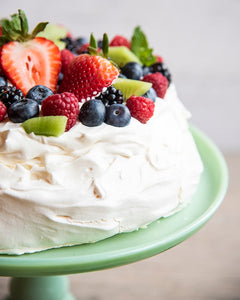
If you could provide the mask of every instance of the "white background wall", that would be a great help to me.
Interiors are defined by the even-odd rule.
[[[15,0],[7,1],[1,0],[0,17],[7,17],[21,7],[28,16],[31,28],[39,21],[47,21],[64,24],[77,36],[88,36],[92,31],[98,39],[104,32],[108,33],[110,38],[117,34],[121,34],[130,37],[135,26],[140,25],[147,35],[150,45],[154,48],[155,52],[163,56],[171,71],[181,99],[187,108],[191,111],[193,116],[191,122],[211,137],[223,151],[240,151],[240,56],[240,0],[234,0],[146,0],[100,0],[68,0],[58,1],[42,0],[38,1],[30,0],[19,1]]]

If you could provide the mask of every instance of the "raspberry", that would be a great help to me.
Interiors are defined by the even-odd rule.
[[[61,71],[64,75],[66,73],[68,66],[75,57],[74,53],[73,53],[69,50],[67,49],[65,49],[61,51]]]
[[[167,78],[160,73],[158,71],[157,73],[149,74],[145,75],[142,80],[143,81],[152,83],[152,86],[154,90],[155,90],[158,97],[163,98],[164,98],[165,95],[169,84]]]
[[[130,49],[131,47],[130,41],[124,37],[119,35],[116,35],[112,40],[109,45],[110,46],[124,46]]]
[[[88,53],[88,47],[91,45],[88,43],[84,43],[86,44],[81,45],[77,52],[79,54]]]
[[[155,56],[157,60],[157,62],[159,62],[163,63],[163,58],[159,55],[155,55]]]
[[[6,114],[7,110],[6,106],[0,101],[0,120],[1,122],[4,118]]]
[[[43,116],[54,116],[63,115],[67,117],[68,119],[66,127],[66,131],[67,131],[75,125],[78,117],[79,111],[79,105],[78,100],[75,96],[75,95],[71,93],[65,92],[66,93],[56,94],[52,95],[43,100],[41,109],[42,111]]]
[[[135,96],[131,96],[127,101],[126,104],[131,114],[131,116],[135,118],[139,121],[144,124],[153,116],[155,105],[152,99],[146,98],[141,96],[139,97]]]

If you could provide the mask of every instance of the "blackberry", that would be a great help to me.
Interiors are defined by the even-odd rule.
[[[16,88],[15,86],[3,86],[1,87],[0,88],[0,101],[2,101],[8,109],[8,106],[9,108],[11,104],[17,101],[19,101],[24,98],[23,94],[21,90]]]
[[[0,86],[2,87],[3,86],[7,86],[8,84],[7,79],[4,77],[0,76]]]
[[[123,95],[121,91],[112,86],[109,86],[106,91],[105,91],[95,98],[101,100],[105,106],[109,106],[115,104],[122,104],[123,102]]]
[[[171,75],[167,67],[164,63],[158,62],[156,63],[155,63],[149,67],[150,73],[154,73],[158,72],[162,74],[162,75],[166,77],[169,83],[170,84],[172,80]]]
[[[88,42],[87,39],[83,38],[79,37],[81,38],[76,38],[76,39],[69,37],[67,37],[60,40],[66,43],[66,49],[67,49],[76,54],[77,54],[78,49],[84,44]]]

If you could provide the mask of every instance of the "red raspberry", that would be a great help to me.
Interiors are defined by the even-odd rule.
[[[168,82],[167,78],[160,73],[159,72],[155,72],[157,73],[148,74],[143,77],[142,81],[144,81],[152,83],[152,86],[153,88],[156,92],[157,96],[163,99],[166,93],[168,86]]]
[[[131,96],[127,101],[126,104],[131,114],[131,116],[135,118],[139,121],[144,124],[153,116],[155,105],[152,99],[146,98],[141,96],[139,97],[135,96]]]
[[[116,35],[111,41],[109,45],[110,46],[124,46],[130,49],[131,48],[131,44],[129,40],[122,36],[118,35]]]
[[[4,118],[6,114],[7,110],[6,106],[0,101],[0,120],[1,122]]]
[[[86,44],[81,45],[79,49],[77,51],[78,54],[86,53],[88,51],[88,47],[91,45],[88,43],[84,43]]]
[[[63,115],[67,117],[68,119],[66,127],[66,131],[67,131],[75,125],[78,117],[79,111],[79,104],[78,100],[73,93],[65,92],[65,93],[57,94],[52,95],[43,100],[41,109],[43,116],[54,116]]]
[[[160,62],[163,63],[163,58],[159,55],[155,55],[155,56],[157,60],[156,62]]]
[[[65,49],[61,51],[61,71],[64,75],[66,73],[68,66],[75,57],[75,56],[70,50],[66,49]]]

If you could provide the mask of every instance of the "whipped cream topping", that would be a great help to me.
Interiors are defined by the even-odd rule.
[[[29,253],[50,248],[93,242],[103,239],[121,232],[130,232],[150,223],[158,218],[168,216],[188,203],[196,189],[203,168],[201,160],[192,137],[189,131],[187,120],[191,115],[184,107],[177,96],[174,85],[170,85],[164,100],[157,98],[154,115],[147,124],[143,124],[133,118],[128,126],[121,128],[114,127],[106,124],[96,127],[87,127],[79,123],[67,132],[58,137],[49,137],[26,134],[21,125],[3,121],[0,125],[0,253],[16,254]]]

